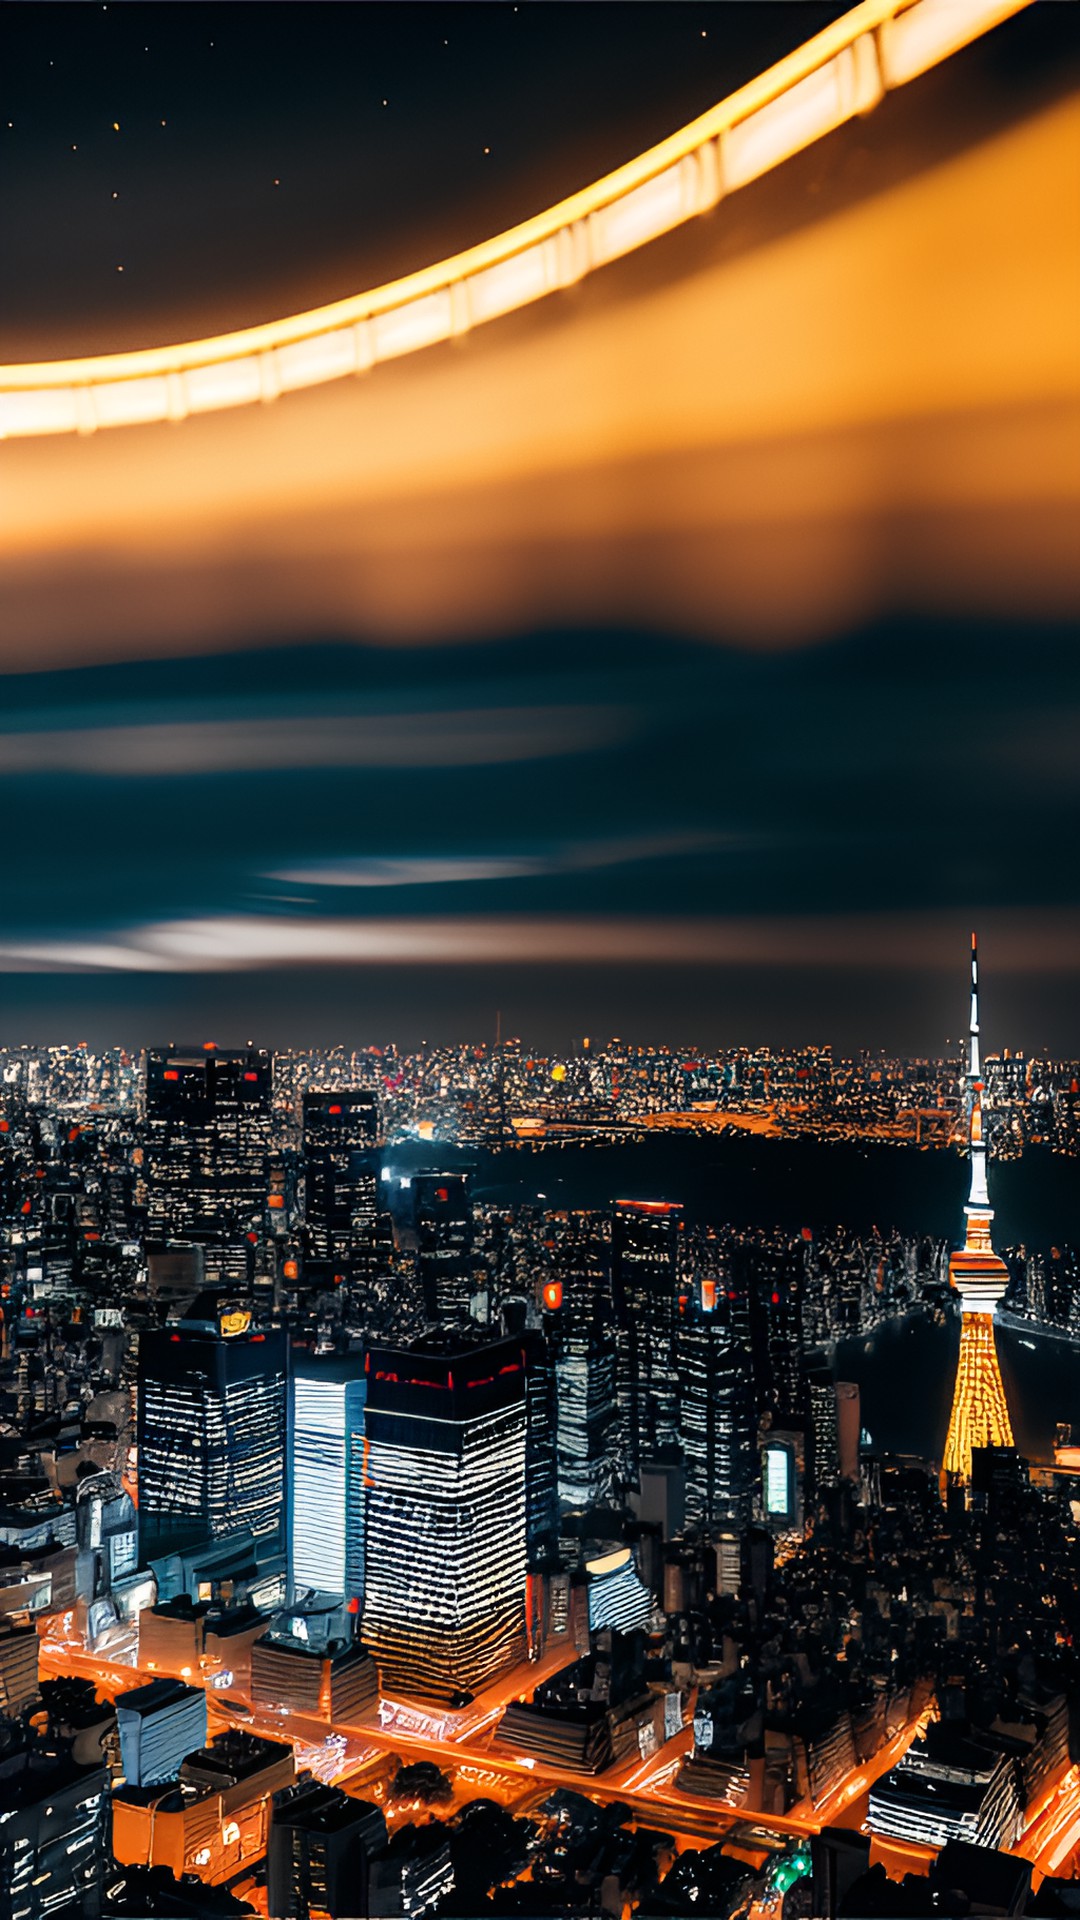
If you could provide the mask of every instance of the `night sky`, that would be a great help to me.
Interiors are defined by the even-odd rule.
[[[4,810],[0,1039],[353,1041],[477,1038],[514,1030],[541,1045],[588,1034],[723,1044],[815,1041],[939,1052],[961,1031],[967,927],[980,927],[988,1043],[1080,1052],[1077,713],[1080,697],[1069,546],[1068,353],[1051,365],[1065,300],[1051,242],[1069,183],[1050,179],[1025,245],[1040,269],[992,363],[944,293],[940,335],[889,392],[845,350],[819,403],[795,347],[816,367],[813,264],[852,235],[895,234],[897,290],[878,289],[891,310],[916,312],[957,265],[902,239],[993,177],[999,151],[1039,164],[1077,64],[1072,9],[1040,8],[711,216],[536,314],[499,322],[471,341],[254,414],[10,447],[2,454],[0,803]],[[815,6],[120,6],[8,7],[3,23],[0,349],[12,361],[151,344],[244,325],[344,295],[497,232],[641,150],[758,72],[842,10]],[[592,443],[571,455],[569,427],[543,442],[544,391],[590,394],[591,359],[711,297],[737,366],[681,413],[677,384],[615,372]],[[738,319],[787,283],[800,289],[784,340]],[[455,404],[489,436],[454,463]],[[852,312],[821,307],[838,342]]]

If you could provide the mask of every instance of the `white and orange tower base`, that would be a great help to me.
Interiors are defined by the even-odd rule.
[[[982,1086],[979,1046],[977,952],[976,935],[972,934],[969,1080],[971,1088],[970,1143],[971,1177],[964,1248],[951,1255],[949,1266],[950,1284],[961,1294],[962,1330],[954,1394],[943,1460],[943,1473],[970,1480],[973,1446],[1013,1446],[1013,1435],[997,1353],[994,1328],[994,1311],[1005,1292],[1009,1277],[1004,1262],[994,1253],[991,1238],[992,1209],[989,1200],[981,1102]]]

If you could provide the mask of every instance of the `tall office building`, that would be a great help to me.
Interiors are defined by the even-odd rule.
[[[379,1123],[378,1098],[372,1090],[351,1088],[337,1091],[307,1090],[303,1097],[303,1150],[305,1174],[305,1217],[307,1233],[307,1270],[310,1277],[364,1280],[374,1271],[376,1240]]]
[[[826,1355],[818,1354],[808,1361],[806,1373],[810,1429],[810,1458],[808,1465],[813,1496],[817,1497],[823,1488],[840,1476],[840,1461],[839,1405],[836,1384]]]
[[[372,1347],[367,1358],[364,1640],[379,1663],[383,1687],[445,1698],[484,1687],[523,1655],[526,1560],[526,1359],[519,1340],[492,1340],[463,1326],[422,1335],[404,1348]]]
[[[467,1319],[473,1290],[472,1266],[473,1226],[468,1177],[465,1173],[425,1172],[412,1176],[412,1219],[417,1238],[417,1264],[428,1318],[441,1323]]]
[[[687,1519],[707,1523],[729,1524],[740,1530],[750,1522],[754,1482],[756,1425],[749,1354],[736,1340],[716,1305],[714,1289],[706,1287],[687,1300],[676,1330],[676,1362],[679,1385],[680,1436],[685,1457]]]
[[[749,1261],[748,1286],[752,1360],[759,1417],[798,1418],[805,1416],[806,1404],[803,1329],[803,1298],[805,1258],[801,1243],[769,1248],[755,1273],[753,1259]]]
[[[206,1249],[206,1272],[238,1285],[247,1272],[247,1233],[263,1215],[267,1198],[267,1161],[272,1147],[272,1056],[265,1050],[224,1051],[210,1045],[148,1051],[145,1064],[145,1165],[148,1237],[152,1240],[197,1241]]]
[[[526,1363],[526,1404],[527,1426],[526,1464],[526,1527],[527,1555],[530,1563],[543,1556],[554,1543],[557,1526],[557,1478],[556,1467],[557,1385],[553,1353],[545,1332],[538,1330],[525,1330],[520,1337]]]
[[[991,1234],[992,1211],[987,1185],[987,1156],[981,1108],[982,1085],[979,1044],[977,945],[974,932],[971,945],[971,984],[968,1075],[970,1091],[969,1142],[971,1173],[964,1248],[950,1255],[949,1283],[960,1295],[962,1328],[953,1401],[944,1452],[943,1471],[970,1480],[973,1447],[1012,1447],[1013,1436],[995,1343],[994,1314],[1010,1279],[1004,1262],[993,1252]]]
[[[256,1327],[247,1303],[208,1289],[197,1298],[185,1316],[140,1337],[138,1390],[138,1513],[141,1557],[145,1559],[248,1528],[252,1534],[260,1560],[273,1560],[285,1552],[286,1358],[285,1333]]]
[[[296,1360],[293,1370],[289,1489],[290,1515],[290,1578],[294,1592],[311,1589],[359,1600],[363,1590],[363,1536],[364,1502],[363,1467],[364,1415],[367,1379],[359,1359],[341,1360],[309,1356]]]
[[[575,1511],[605,1504],[614,1498],[618,1436],[618,1409],[616,1391],[616,1346],[614,1330],[597,1320],[589,1327],[572,1326],[560,1336],[556,1359],[557,1415],[556,1456],[558,1503],[562,1511]]]
[[[618,1331],[617,1383],[624,1471],[628,1482],[633,1483],[642,1462],[677,1437],[677,1386],[673,1357],[674,1326],[678,1288],[678,1256],[682,1206],[668,1202],[620,1200],[615,1203],[612,1220],[612,1295]]]

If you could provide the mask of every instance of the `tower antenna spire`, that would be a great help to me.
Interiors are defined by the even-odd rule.
[[[978,996],[978,967],[977,934],[973,931],[971,935],[971,995],[969,1036],[970,1034],[968,1076],[972,1086],[981,1079]]]
[[[971,1001],[968,1076],[971,1099],[969,1125],[970,1189],[965,1209],[965,1237],[963,1249],[952,1254],[949,1263],[950,1284],[960,1297],[962,1330],[956,1382],[943,1463],[946,1474],[956,1474],[963,1481],[970,1480],[973,1446],[1012,1447],[1013,1437],[995,1344],[994,1312],[1008,1284],[1008,1270],[993,1249],[991,1235],[993,1213],[988,1192],[986,1143],[983,1130],[981,1066],[979,1044],[977,938],[971,933]]]

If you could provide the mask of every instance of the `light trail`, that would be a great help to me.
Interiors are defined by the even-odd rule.
[[[861,0],[849,13],[732,95],[646,153],[551,208],[480,245],[381,287],[305,313],[213,338],[113,355],[18,365],[0,369],[0,438],[93,432],[104,427],[141,425],[274,400],[280,395],[347,377],[448,339],[542,299],[715,207],[719,201],[855,117],[871,112],[889,90],[902,86],[1030,3],[1026,0]]]

